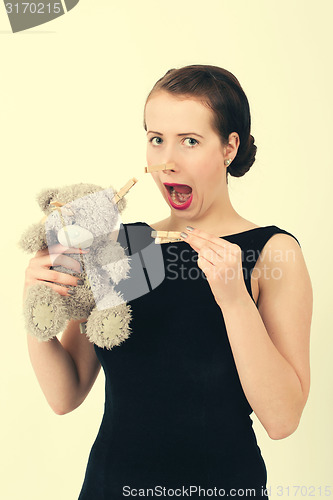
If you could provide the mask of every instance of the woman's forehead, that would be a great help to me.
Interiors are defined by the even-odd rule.
[[[161,92],[151,95],[146,105],[145,112],[145,119],[148,129],[159,130],[155,127],[179,127],[186,128],[191,127],[184,132],[190,132],[194,126],[204,129],[211,129],[212,118],[213,118],[212,112],[204,102],[191,96],[175,96],[167,92]]]

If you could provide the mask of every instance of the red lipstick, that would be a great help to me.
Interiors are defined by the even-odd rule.
[[[169,202],[172,207],[178,210],[184,210],[190,206],[193,198],[192,188],[185,184],[168,183],[164,183],[167,191],[168,197]],[[185,201],[182,200],[182,195],[186,195],[190,194],[191,193],[190,197]]]

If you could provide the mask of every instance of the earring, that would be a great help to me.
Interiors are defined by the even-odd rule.
[[[232,160],[230,159],[228,159],[224,161],[224,164],[227,166],[229,166]]]

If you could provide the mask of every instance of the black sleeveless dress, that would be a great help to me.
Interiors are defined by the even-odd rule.
[[[265,490],[267,478],[266,467],[257,443],[250,416],[252,410],[243,392],[230,346],[221,310],[217,304],[204,274],[197,265],[197,254],[186,241],[156,245],[151,235],[152,228],[144,222],[121,224],[118,240],[131,258],[131,277],[119,283],[116,289],[122,292],[132,309],[131,333],[128,339],[111,350],[94,347],[106,375],[106,393],[105,410],[99,432],[91,451],[79,500],[119,500],[134,494],[138,496],[175,496],[195,498],[212,495],[219,496],[232,496],[236,498],[251,496],[267,498]],[[228,241],[239,245],[243,252],[243,273],[246,286],[251,298],[251,272],[266,242],[276,233],[291,234],[275,226],[266,226],[223,237]]]

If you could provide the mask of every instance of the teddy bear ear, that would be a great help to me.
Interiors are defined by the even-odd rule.
[[[37,201],[39,205],[44,212],[46,212],[50,204],[50,202],[56,199],[58,195],[59,191],[58,189],[46,189],[42,191],[37,195]]]

